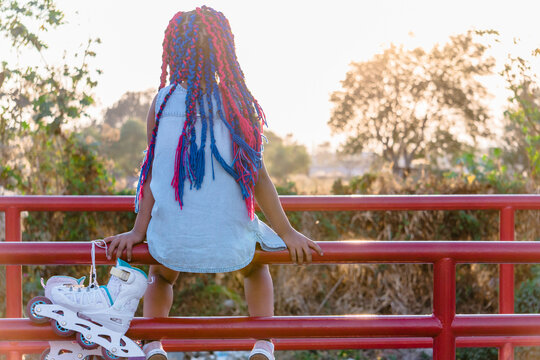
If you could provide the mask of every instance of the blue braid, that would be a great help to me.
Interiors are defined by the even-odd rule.
[[[197,39],[193,37],[198,33],[198,25],[194,23],[195,15],[191,15],[188,27],[188,31],[192,33],[188,36],[192,39],[187,45],[190,46],[190,58],[187,64],[187,74],[188,72],[187,81],[186,110],[186,121],[188,121],[188,127],[186,127],[186,136],[190,137],[189,151],[187,146],[183,149],[188,150],[188,171],[191,189],[193,182],[196,179],[193,170],[195,166],[197,148],[196,143],[196,131],[194,125],[193,113],[189,110],[192,106],[196,106],[193,102],[193,97],[196,96],[197,90],[194,86],[195,80],[197,53],[195,43]]]
[[[210,59],[208,59],[205,64],[205,81],[207,88],[206,87],[208,109],[209,109],[208,117],[208,121],[210,125],[210,129],[211,145],[215,143],[213,128],[213,112],[214,114],[212,99],[212,95],[217,91],[217,87],[214,81],[211,81],[210,74],[216,72],[211,72],[212,66]],[[215,179],[214,165],[213,161],[214,157],[212,150],[211,153],[212,178]],[[208,40],[210,47],[212,41]],[[211,54],[210,58],[213,56]]]
[[[207,131],[207,121],[205,112],[204,107],[203,95],[201,93],[198,98],[199,110],[202,124],[201,129],[201,143],[197,152],[195,164],[196,183],[195,184],[196,189],[200,189],[203,180],[205,169],[205,150]]]
[[[146,155],[145,156],[146,158],[142,165],[137,187],[135,201],[135,213],[138,213],[139,209],[139,196],[141,189],[142,178],[147,179],[148,173],[153,161],[154,155],[155,146],[159,124],[163,111],[169,98],[176,88],[176,84],[174,84],[168,92],[165,97],[162,103],[156,116],[155,125],[151,136],[150,143],[147,150],[145,151]]]
[[[186,50],[186,44],[189,38],[177,36],[174,40],[174,46],[173,61],[174,67],[171,67],[171,83],[180,81],[182,76],[181,77],[183,68],[181,61],[184,58]],[[177,19],[177,27],[181,26],[182,19],[181,17]],[[185,24],[183,30],[185,34],[186,29]],[[172,69],[177,69],[177,71],[173,72]]]

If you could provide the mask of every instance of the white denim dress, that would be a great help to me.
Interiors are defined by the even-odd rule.
[[[157,134],[150,187],[155,201],[146,235],[150,253],[160,264],[177,271],[203,273],[227,272],[240,269],[251,263],[257,242],[265,251],[275,251],[287,249],[285,243],[275,232],[255,216],[254,220],[250,219],[238,184],[211,155],[210,146],[210,136],[208,132],[205,149],[205,175],[200,189],[191,188],[189,180],[185,180],[182,210],[175,198],[174,189],[171,185],[174,172],[174,163],[176,151],[185,120],[185,104],[186,90],[179,85],[169,98],[163,112],[159,125]],[[230,133],[216,112],[214,116],[214,134],[219,152],[229,165],[233,158]],[[171,85],[160,90],[156,102],[156,115]],[[201,142],[201,122],[198,117],[195,125],[197,145]]]

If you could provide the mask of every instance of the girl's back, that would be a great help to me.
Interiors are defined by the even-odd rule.
[[[176,151],[186,117],[185,99],[186,89],[178,85],[169,98],[163,110],[157,135],[150,187],[155,200],[152,210],[152,217],[148,226],[147,239],[152,256],[161,263],[174,270],[194,272],[225,272],[240,269],[247,265],[252,259],[256,241],[266,250],[279,250],[287,248],[282,240],[267,226],[255,216],[252,221],[249,216],[240,188],[237,183],[212,156],[209,140],[205,142],[205,150],[204,167],[207,171],[201,186],[198,190],[188,182],[184,183],[183,203],[182,210],[175,198],[175,192],[171,184],[174,175]],[[230,132],[216,112],[214,116],[213,135],[220,155],[227,164],[233,163],[232,142]],[[172,85],[160,89],[156,101],[156,113],[157,113]],[[197,147],[201,147],[202,123],[198,112],[195,129]],[[210,110],[205,105],[206,115]]]

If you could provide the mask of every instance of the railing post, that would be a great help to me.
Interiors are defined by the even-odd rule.
[[[514,313],[514,264],[499,264],[499,313],[504,314],[509,314]],[[514,222],[515,210],[511,207],[504,207],[500,213],[500,232],[499,241],[513,241],[515,238],[515,220]],[[499,348],[499,360],[514,360],[514,350],[512,344],[508,343]]]
[[[455,260],[448,258],[443,258],[434,264],[433,310],[434,315],[441,321],[443,328],[440,334],[434,338],[433,347],[434,352],[433,357],[434,360],[455,360],[456,345],[455,341],[455,337],[452,331],[452,323],[455,317],[456,307],[456,275]]]
[[[10,265],[6,267],[6,317],[11,318],[18,318],[22,317],[22,274],[20,265]],[[21,229],[20,210],[16,208],[10,207],[6,209],[5,216],[5,241],[21,241]],[[18,352],[10,351],[7,358],[9,360],[21,360],[23,355]]]

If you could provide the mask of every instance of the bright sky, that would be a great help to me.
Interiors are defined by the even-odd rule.
[[[58,0],[58,5],[66,14],[66,20],[71,23],[48,35],[50,45],[60,53],[66,48],[73,49],[90,36],[102,38],[102,44],[95,48],[98,55],[93,64],[104,71],[95,92],[102,106],[112,105],[125,91],[136,91],[158,86],[161,62],[161,45],[165,26],[176,11],[189,10],[205,4],[223,12],[229,20],[235,36],[238,58],[246,76],[247,84],[266,112],[270,129],[281,135],[293,133],[295,139],[312,149],[316,144],[330,140],[336,143],[327,125],[331,108],[329,97],[332,92],[338,89],[351,61],[360,61],[368,59],[391,43],[404,43],[407,47],[420,46],[427,48],[438,42],[446,42],[450,35],[464,32],[469,29],[497,29],[505,40],[494,52],[501,66],[508,51],[519,51],[510,44],[513,37],[521,39],[521,50],[525,55],[540,45],[540,34],[538,27],[539,1],[505,0],[480,1],[446,0],[380,0],[376,1],[342,0],[329,1],[283,0],[264,1],[260,0],[182,1],[95,0],[91,1]],[[501,106],[505,96],[503,81],[493,79],[488,82],[491,92],[495,94],[494,107]]]

